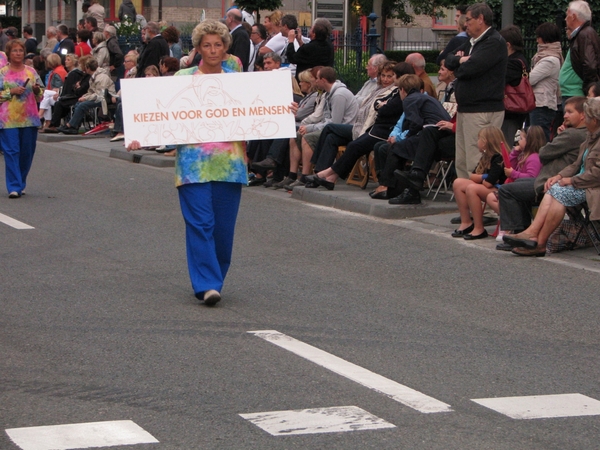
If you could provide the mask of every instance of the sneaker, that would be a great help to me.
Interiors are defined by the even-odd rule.
[[[19,198],[21,196],[18,192],[14,191],[12,192],[10,192],[8,197],[11,199]]]
[[[503,237],[506,233],[506,232],[502,230],[500,230],[497,235],[496,237],[496,241],[499,242],[503,242],[502,236]]]
[[[284,188],[284,186],[285,186],[292,183],[294,180],[286,176],[283,180],[277,183],[273,184],[272,188],[275,189],[275,190]]]
[[[272,178],[269,178],[263,185],[263,187],[268,188],[274,187],[272,186],[280,181]]]
[[[219,292],[215,290],[209,290],[204,293],[204,304],[208,306],[213,306],[221,300],[221,297]]]
[[[298,179],[283,187],[288,191],[293,191],[294,188],[300,186],[304,186],[305,184],[305,182],[303,182]]]

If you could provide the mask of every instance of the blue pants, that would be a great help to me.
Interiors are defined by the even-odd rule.
[[[94,108],[102,105],[102,102],[87,101],[83,101],[76,104],[69,124],[72,128],[79,129],[87,111]]]
[[[6,185],[8,193],[16,192],[20,195],[26,186],[26,179],[31,167],[35,151],[37,135],[38,132],[37,127],[28,127],[24,128],[9,128],[0,130],[0,147],[4,152]]]
[[[236,220],[240,202],[242,185],[238,183],[220,182],[208,182],[183,185],[178,187],[181,209],[186,225],[186,247],[189,273],[193,289],[196,296],[202,300],[205,291],[213,289],[221,292],[224,280],[230,266]]]

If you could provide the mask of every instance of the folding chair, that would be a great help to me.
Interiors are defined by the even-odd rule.
[[[435,200],[443,185],[444,190],[444,194],[448,194],[448,182],[447,178],[452,168],[454,163],[454,159],[441,159],[438,165],[438,169],[435,175],[435,179],[438,180],[439,178],[439,183],[432,200]],[[431,183],[430,179],[427,176],[428,190],[426,196],[428,197],[434,188],[434,183]]]
[[[571,249],[573,249],[577,242],[583,230],[586,232],[596,251],[600,256],[600,248],[598,242],[600,242],[600,233],[595,223],[590,218],[589,208],[586,201],[581,205],[581,209],[577,209],[577,207],[567,209],[567,214],[569,215],[570,219],[577,223],[581,224],[581,228],[578,232],[576,237],[571,244]]]
[[[363,156],[357,160],[346,181],[346,184],[359,186],[360,188],[364,190],[370,180],[377,182],[377,177],[375,172],[373,151],[371,151],[368,156]]]

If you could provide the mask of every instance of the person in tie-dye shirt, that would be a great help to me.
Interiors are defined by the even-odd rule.
[[[226,274],[230,266],[236,220],[240,202],[242,185],[247,183],[247,167],[244,142],[220,142],[183,145],[178,145],[176,151],[176,185],[178,189],[182,213],[186,224],[186,244],[189,272],[195,296],[211,307],[221,300],[221,292]],[[230,73],[231,70],[222,68],[221,64],[232,39],[226,26],[215,20],[205,20],[195,27],[192,34],[192,42],[196,50],[202,57],[202,64],[198,67],[181,70],[174,75],[183,75],[201,76],[205,74]],[[140,142],[134,141],[129,145],[128,150],[140,149]]]
[[[31,67],[24,65],[25,51],[24,44],[17,40],[11,40],[6,46],[7,65],[0,69],[0,145],[4,153],[7,190],[10,198],[18,198],[22,195],[26,185],[26,179],[30,169],[35,151],[38,128],[40,124],[37,104],[43,97],[42,81],[36,71]]]

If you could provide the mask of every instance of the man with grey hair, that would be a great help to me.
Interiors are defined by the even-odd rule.
[[[145,31],[145,39],[147,44],[140,56],[137,69],[137,77],[145,77],[144,71],[148,67],[153,65],[159,67],[160,58],[163,56],[169,56],[170,53],[168,44],[164,38],[160,33],[160,27],[157,22],[148,22]]]
[[[236,56],[241,60],[244,72],[247,72],[250,58],[250,51],[253,46],[250,42],[250,37],[242,25],[242,12],[236,8],[232,8],[226,13],[225,22],[230,32],[232,38],[232,42],[230,47],[228,53]]]
[[[405,58],[405,62],[411,65],[417,76],[423,81],[424,85],[424,91],[430,96],[437,99],[437,95],[435,87],[432,82],[425,70],[426,64],[425,58],[419,53],[411,53]]]
[[[113,81],[117,78],[122,78],[123,74],[123,65],[124,57],[117,40],[116,34],[117,36],[116,28],[111,25],[105,25],[103,32],[106,41],[106,45],[109,52],[110,70]]]
[[[46,33],[46,43],[43,49],[49,49],[51,53],[58,42],[57,37],[57,31],[56,27],[52,26],[51,26],[47,28]]]
[[[369,96],[378,89],[377,79],[379,70],[388,59],[384,54],[374,54],[368,61],[366,68],[369,79],[364,83],[362,87],[359,91],[355,96],[359,104],[361,104],[363,100]]]
[[[566,14],[566,27],[569,40],[569,49],[559,75],[560,90],[564,100],[573,96],[586,96],[590,85],[599,80],[600,46],[598,35],[591,25],[591,9],[586,1],[574,1],[569,4]]]

